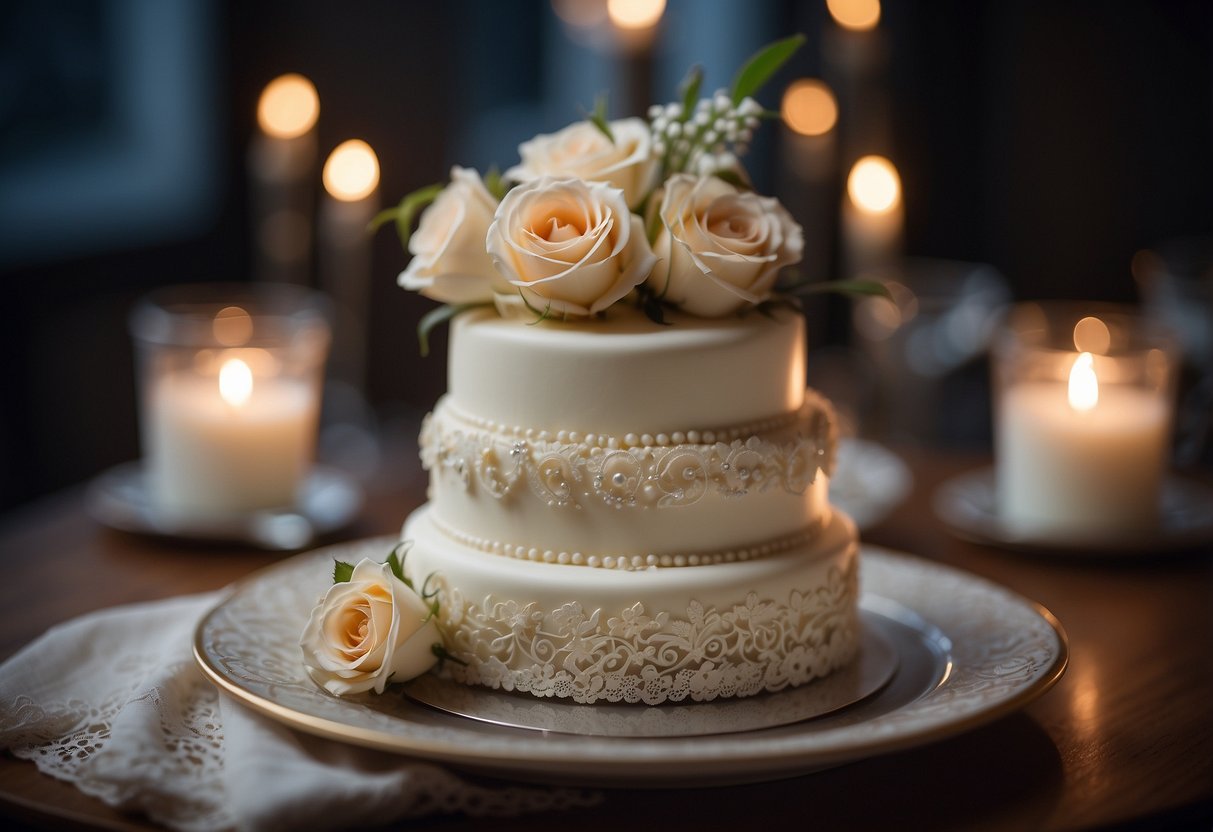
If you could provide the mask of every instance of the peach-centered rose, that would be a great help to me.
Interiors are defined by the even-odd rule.
[[[413,256],[406,270],[400,274],[398,282],[403,287],[444,303],[467,303],[491,301],[495,291],[513,292],[500,277],[485,249],[485,237],[498,203],[488,191],[476,171],[454,166],[451,171],[451,182],[422,213],[417,231],[409,239],[409,251]]]
[[[576,179],[556,180],[545,177],[516,187],[505,196],[488,231],[487,249],[501,274],[513,285],[532,308],[560,315],[584,316],[594,314],[616,302],[647,278],[656,261],[639,218],[629,212],[622,190],[600,183],[591,183]]]
[[[540,135],[519,146],[520,164],[506,171],[505,178],[515,182],[528,182],[541,177],[573,178],[606,183],[623,190],[626,203],[634,208],[641,202],[652,186],[657,169],[656,161],[652,156],[650,131],[646,122],[637,118],[628,118],[609,123],[614,142],[588,121],[577,122],[553,134]]]
[[[697,177],[679,173],[667,180],[659,209],[662,227],[654,248],[660,260],[649,279],[649,285],[667,301],[692,314],[704,317],[720,317],[745,304],[757,304],[768,298],[781,268],[800,261],[803,248],[803,231],[776,199],[745,192],[717,177]]]
[[[400,682],[422,675],[438,660],[431,648],[442,641],[428,607],[416,593],[393,575],[390,566],[364,559],[355,566],[349,582],[335,583],[311,613],[301,640],[306,671],[315,682],[336,696],[373,690],[381,694],[389,680]]]

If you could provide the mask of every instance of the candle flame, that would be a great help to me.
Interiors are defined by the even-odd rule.
[[[240,346],[246,343],[251,339],[253,331],[252,319],[248,312],[239,306],[229,306],[219,311],[213,322],[213,333],[217,342],[224,346]]]
[[[820,80],[806,78],[795,81],[787,89],[783,97],[781,110],[783,119],[791,129],[800,134],[808,136],[824,135],[834,128],[837,120],[838,110],[835,98],[829,87]]]
[[[1093,366],[1093,359],[1091,353],[1083,352],[1075,360],[1070,373],[1068,388],[1068,398],[1070,406],[1077,411],[1089,411],[1095,407],[1099,398],[1098,381]]]
[[[1106,354],[1111,344],[1111,336],[1107,325],[1097,317],[1089,316],[1078,321],[1074,328],[1073,339],[1076,349],[1081,352],[1088,352],[1096,354]]]
[[[848,177],[847,190],[850,199],[860,209],[870,213],[883,214],[895,208],[900,203],[901,187],[898,172],[888,159],[874,155],[861,158],[854,164]]]
[[[291,73],[276,78],[267,85],[260,97],[257,112],[258,121],[262,129],[269,135],[281,138],[295,138],[308,132],[316,123],[319,113],[319,102],[317,92],[312,82],[302,75]]]
[[[369,196],[377,187],[379,180],[379,163],[373,149],[363,140],[351,139],[337,146],[328,157],[324,166],[322,177],[325,189],[332,196],[343,201],[357,201]]]
[[[650,28],[658,23],[664,12],[667,0],[608,0],[607,5],[608,16],[613,24],[620,28],[633,30]]]
[[[221,397],[230,405],[234,407],[239,407],[246,403],[251,395],[253,387],[253,375],[247,363],[240,359],[230,359],[222,366],[219,376],[219,389]]]
[[[879,22],[881,15],[881,4],[879,0],[827,0],[827,7],[831,16],[837,24],[846,29],[854,31],[867,31],[875,28]]]

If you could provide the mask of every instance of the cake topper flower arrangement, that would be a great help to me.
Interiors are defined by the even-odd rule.
[[[777,200],[753,192],[740,159],[761,119],[779,116],[761,107],[752,97],[805,41],[801,34],[765,46],[740,69],[730,88],[701,98],[702,69],[692,69],[680,88],[680,101],[649,108],[648,119],[607,120],[604,98],[586,118],[550,135],[540,135],[520,145],[520,161],[503,174],[453,167],[449,183],[419,189],[376,217],[372,229],[392,221],[412,258],[398,283],[444,304],[426,315],[419,326],[423,354],[431,328],[470,308],[494,305],[501,314],[571,319],[593,318],[621,301],[633,303],[659,324],[670,307],[700,317],[722,317],[773,300],[781,270],[800,261],[803,249],[803,230]],[[879,291],[873,284],[815,284],[810,290]]]

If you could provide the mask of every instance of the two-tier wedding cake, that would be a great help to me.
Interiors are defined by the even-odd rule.
[[[400,549],[384,563],[336,564],[333,587],[312,614],[302,641],[307,671],[331,693],[378,692],[443,660],[440,671],[468,683],[585,703],[701,701],[777,690],[821,677],[851,660],[857,649],[857,540],[851,521],[828,505],[827,488],[836,437],[828,404],[805,387],[805,333],[795,302],[775,285],[782,271],[802,258],[803,232],[777,200],[754,193],[738,160],[765,110],[750,97],[804,39],[796,37],[771,45],[742,68],[730,89],[700,98],[701,72],[691,71],[677,103],[650,108],[647,119],[607,120],[601,106],[587,120],[522,144],[519,163],[501,175],[455,167],[448,183],[415,192],[379,218],[393,220],[412,257],[400,284],[443,303],[421,322],[423,343],[436,322],[451,321],[449,391],[424,423],[421,456],[430,473],[430,501],[406,520]]]
[[[405,566],[418,587],[431,573],[441,590],[440,625],[456,679],[583,702],[702,700],[776,690],[822,676],[851,659],[857,644],[856,534],[850,521],[827,503],[827,477],[835,440],[829,407],[804,386],[803,319],[796,313],[711,320],[677,316],[662,327],[622,309],[605,322],[536,325],[483,312],[460,317],[452,329],[449,388],[422,431],[422,456],[431,478],[430,502],[409,518],[402,537],[412,543]]]

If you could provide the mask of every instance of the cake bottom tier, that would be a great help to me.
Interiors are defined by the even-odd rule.
[[[567,698],[579,703],[703,701],[775,691],[822,677],[853,659],[859,642],[857,536],[851,520],[834,510],[819,536],[808,544],[760,558],[732,563],[628,571],[511,559],[468,548],[444,534],[431,521],[424,505],[406,521],[402,538],[410,544],[404,567],[416,586],[439,590],[439,624],[447,651],[458,661],[446,661],[442,672],[459,681],[539,696]]]

